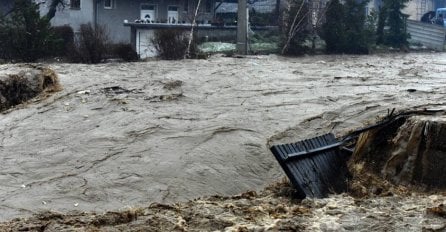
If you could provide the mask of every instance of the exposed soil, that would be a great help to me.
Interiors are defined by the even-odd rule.
[[[335,231],[350,230],[357,231],[440,230],[446,227],[443,209],[446,199],[440,192],[429,194],[406,191],[397,185],[354,197],[344,194],[318,200],[309,199],[299,203],[280,194],[281,190],[265,190],[256,194],[249,192],[243,196],[229,197],[248,191],[260,191],[284,175],[268,148],[272,144],[292,142],[331,132],[340,135],[366,124],[387,113],[388,109],[419,106],[444,107],[446,55],[437,53],[419,54],[393,54],[366,56],[319,56],[296,58],[286,58],[274,56],[256,56],[239,59],[214,56],[207,60],[155,61],[132,63],[112,63],[96,65],[62,64],[50,65],[58,74],[64,90],[48,97],[0,114],[0,221],[7,221],[0,226],[0,230],[18,230],[27,226],[38,231],[87,230],[168,230],[173,229],[246,231],[279,230]],[[12,218],[25,217],[41,212],[28,220]],[[0,69],[12,68],[16,65],[1,65]],[[189,201],[199,196],[203,199]],[[42,213],[49,210],[57,213]]]

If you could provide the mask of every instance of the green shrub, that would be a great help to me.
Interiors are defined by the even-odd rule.
[[[372,47],[373,46],[376,44],[377,38],[377,24],[379,16],[379,12],[377,10],[373,9],[372,9],[370,13],[366,16],[365,25],[365,33],[368,40]]]
[[[342,4],[337,0],[333,0],[329,2],[329,7],[326,13],[326,22],[323,24],[322,29],[321,38],[325,40],[327,53],[342,53],[344,49],[346,40],[345,36],[346,26],[344,20],[344,8]]]
[[[410,37],[406,30],[406,20],[408,17],[408,15],[402,13],[401,11],[409,0],[384,0],[379,19],[378,24],[378,38],[377,43],[391,46],[399,48],[408,46],[408,40]],[[388,30],[384,30],[384,26],[388,26]]]
[[[105,26],[98,25],[94,27],[89,23],[87,24],[82,24],[80,27],[80,32],[78,38],[75,39],[75,43],[71,50],[69,59],[73,62],[90,63],[94,64],[99,63],[104,60],[108,51],[108,43],[109,45],[108,33]]]
[[[161,29],[155,31],[152,41],[158,54],[161,59],[172,60],[183,59],[185,56],[188,42],[187,31],[178,29]]]
[[[374,28],[367,19],[365,12],[365,7],[368,1],[345,0],[342,5],[338,0],[332,0],[326,13],[326,20],[322,27],[321,37],[326,41],[326,52],[331,53],[366,54],[368,54],[371,46],[374,42],[374,37],[370,35],[374,35]]]
[[[52,30],[58,40],[58,42],[57,46],[52,53],[52,55],[57,56],[62,56],[66,57],[69,56],[69,52],[70,52],[74,45],[74,33],[73,29],[69,26],[56,26],[58,27],[53,27]]]
[[[57,39],[51,28],[49,21],[46,17],[41,18],[38,5],[31,1],[27,0],[15,0],[12,13],[6,17],[0,19],[0,54],[3,59],[18,59],[27,62],[33,62],[40,58],[47,57],[57,47]]]
[[[135,61],[139,59],[139,57],[138,55],[131,44],[125,43],[117,43],[119,44],[114,44],[112,50],[111,48],[114,57],[118,57],[125,61]]]
[[[376,44],[384,44],[385,37],[384,33],[385,23],[386,25],[386,20],[388,13],[388,11],[385,6],[381,6],[378,13],[378,18],[376,32]]]
[[[344,6],[346,15],[345,14],[346,36],[346,40],[345,53],[356,54],[365,54],[369,53],[369,49],[371,45],[374,41],[370,38],[366,37],[369,35],[368,28],[366,24],[366,14],[365,8],[369,1],[367,0],[362,1],[352,0],[345,0]]]

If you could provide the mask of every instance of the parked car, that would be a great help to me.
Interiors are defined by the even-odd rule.
[[[435,24],[442,25],[440,26],[445,26],[446,28],[446,8],[439,8],[436,10],[435,17]]]
[[[433,24],[435,21],[435,16],[436,12],[434,11],[429,11],[423,15],[420,20],[421,22],[426,23]]]

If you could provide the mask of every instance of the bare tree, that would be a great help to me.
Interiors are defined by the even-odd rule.
[[[304,29],[305,25],[305,20],[308,14],[308,12],[302,12],[304,11],[304,7],[306,3],[305,1],[300,1],[298,8],[294,16],[290,15],[293,17],[293,20],[289,28],[289,29],[284,46],[282,47],[281,54],[285,54],[290,44],[291,40],[295,37],[296,33]],[[294,6],[288,5],[288,10],[291,14],[291,8]]]
[[[66,7],[65,6],[65,1],[63,0],[51,0],[49,7],[49,10],[46,15],[47,19],[50,20],[55,16],[58,6]]]
[[[50,20],[54,17],[58,7],[60,6],[64,8],[66,4],[64,0],[51,0],[49,6],[49,10],[46,15],[47,19]],[[7,16],[12,13],[12,12],[16,10],[15,6],[13,6],[10,10],[6,12],[3,16]],[[43,3],[37,3],[38,5]],[[28,0],[31,2],[32,2],[32,0]]]
[[[282,46],[281,54],[285,54],[289,48],[291,42],[295,36],[299,33],[309,29],[312,37],[312,49],[316,48],[315,47],[315,40],[317,36],[317,33],[321,27],[325,17],[324,18],[328,5],[324,4],[328,1],[322,0],[312,0],[308,1],[300,1],[297,6],[287,5],[288,15],[288,19],[284,20],[290,23],[290,19],[293,18],[291,25],[286,28],[290,28],[286,36],[286,41],[283,47]],[[297,10],[295,11],[291,10],[294,6]]]
[[[190,53],[192,41],[193,39],[194,31],[196,24],[196,20],[200,6],[201,2],[201,0],[198,0],[197,6],[196,6],[193,17],[192,21],[191,30],[189,35],[187,47],[185,55],[185,59],[186,58],[190,57]]]
[[[315,47],[315,41],[317,37],[318,31],[321,29],[322,25],[325,21],[325,16],[328,8],[331,2],[332,1],[318,0],[312,0],[310,4],[311,4],[310,13],[311,11],[311,19],[312,31],[311,29],[312,37],[312,48],[314,51]]]

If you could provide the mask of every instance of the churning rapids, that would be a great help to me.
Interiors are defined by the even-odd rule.
[[[28,102],[0,114],[0,222],[49,210],[57,213],[40,213],[33,221],[60,221],[44,228],[58,230],[73,211],[102,213],[106,211],[129,210],[127,219],[114,224],[77,212],[77,221],[85,220],[84,226],[115,226],[133,222],[136,229],[143,217],[157,216],[165,219],[153,219],[161,224],[155,228],[196,230],[253,228],[322,231],[331,230],[440,230],[446,228],[445,214],[438,213],[446,202],[446,197],[441,193],[380,196],[357,199],[345,194],[319,200],[308,200],[296,203],[265,187],[282,179],[284,174],[268,148],[270,144],[295,141],[330,132],[341,134],[387,113],[388,109],[427,105],[437,107],[446,106],[446,53],[414,53],[361,56],[313,56],[289,58],[272,55],[231,58],[215,55],[206,60],[156,61],[129,63],[110,63],[95,65],[67,64],[48,64],[58,75],[63,89],[47,98]],[[5,230],[30,224],[23,221],[11,221],[1,225]],[[10,69],[18,69],[15,64],[0,65],[0,74]],[[214,222],[200,220],[200,215],[214,215]],[[234,197],[230,197],[250,190],[262,192]],[[247,212],[253,212],[251,221],[242,215]],[[189,201],[198,197],[205,197],[199,200]]]

